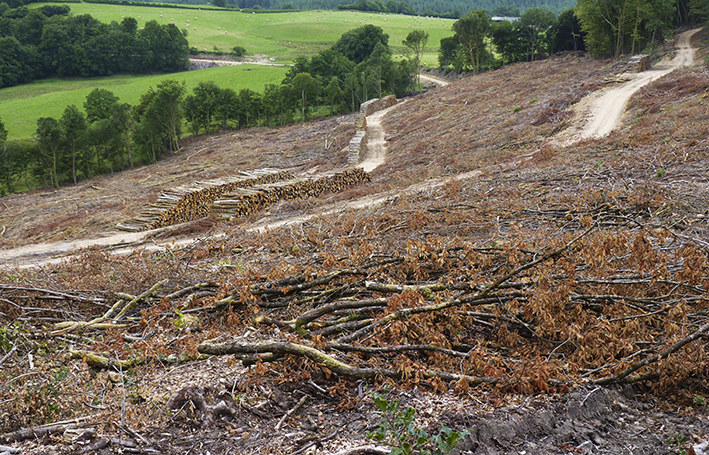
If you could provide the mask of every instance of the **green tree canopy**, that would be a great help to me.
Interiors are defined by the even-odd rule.
[[[63,140],[71,158],[71,165],[72,179],[75,185],[77,182],[77,153],[79,148],[82,144],[87,128],[86,119],[83,113],[74,105],[70,105],[66,107],[60,120],[60,124],[63,131]]]
[[[110,91],[102,88],[94,88],[87,96],[83,106],[86,113],[86,120],[90,123],[103,119],[108,119],[115,108],[118,104],[119,98]]]
[[[36,140],[45,165],[44,171],[49,174],[51,185],[59,189],[59,150],[61,142],[63,138],[63,131],[60,124],[55,118],[49,117],[42,117],[37,120]]]
[[[291,85],[294,92],[297,93],[300,101],[302,119],[303,123],[308,117],[310,107],[315,104],[318,91],[317,81],[308,73],[299,73],[293,80]]]
[[[472,11],[465,16],[454,23],[453,28],[466,56],[467,62],[473,69],[476,75],[480,70],[485,50],[485,45],[484,41],[489,28],[489,20],[485,10]]]
[[[343,54],[347,58],[355,63],[360,63],[368,58],[374,49],[377,43],[381,43],[387,47],[389,35],[385,33],[382,28],[369,24],[349,31],[344,33],[341,37],[335,44],[332,49]]]
[[[527,10],[517,22],[516,25],[520,32],[521,38],[527,49],[527,60],[534,61],[538,55],[542,55],[550,52],[551,38],[550,30],[555,23],[555,16],[553,12],[540,8],[532,8]]]
[[[402,42],[403,45],[409,49],[414,55],[414,62],[417,72],[417,83],[420,84],[419,74],[421,70],[421,57],[429,38],[429,34],[423,30],[418,30],[418,29],[410,32]]]

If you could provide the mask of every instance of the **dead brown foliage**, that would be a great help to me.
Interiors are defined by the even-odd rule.
[[[451,180],[439,187],[396,197],[376,206],[323,216],[291,227],[255,234],[238,226],[216,226],[220,235],[156,253],[140,251],[121,258],[97,249],[59,266],[3,273],[0,317],[4,323],[18,322],[16,331],[6,336],[0,357],[17,346],[2,368],[0,399],[10,410],[0,416],[2,431],[100,410],[115,431],[124,389],[129,391],[124,419],[135,427],[158,428],[183,423],[200,429],[198,413],[228,396],[168,416],[163,410],[171,395],[187,385],[199,385],[200,369],[217,368],[214,363],[196,361],[199,343],[226,341],[290,343],[310,346],[349,366],[382,371],[369,382],[440,393],[446,390],[503,405],[511,395],[564,392],[583,384],[621,381],[692,410],[694,395],[706,396],[709,365],[705,336],[663,355],[706,325],[709,300],[709,181],[709,163],[705,147],[709,74],[703,69],[678,70],[635,96],[627,126],[601,140],[585,141],[563,149],[545,145],[546,138],[562,127],[569,107],[602,77],[601,63],[571,58],[510,67],[436,90],[411,101],[386,120],[391,161],[373,173],[374,181],[367,192],[484,167],[475,179]],[[351,409],[360,403],[353,378],[336,374],[324,364],[289,351],[286,355],[242,354],[221,360],[222,374],[242,362],[250,368],[229,383],[232,402],[258,417],[248,399],[257,399],[270,381],[282,384],[308,384],[310,394],[329,392],[332,408]],[[91,330],[47,338],[49,324],[66,320],[86,321],[101,315],[125,294],[137,296],[166,278],[164,289],[139,301],[126,320],[128,327],[106,331]],[[143,358],[128,389],[114,385],[105,371],[90,370],[81,360],[64,360],[69,347],[81,347],[118,360]],[[275,130],[279,146],[261,154],[278,163],[279,148],[295,131],[312,132],[312,124],[302,129]],[[191,161],[195,174],[208,153],[195,142]],[[269,137],[268,131],[238,133],[251,144]],[[38,358],[35,374],[23,377],[28,352]],[[171,362],[181,362],[197,381],[170,371]],[[455,380],[444,380],[430,371],[462,376]],[[300,210],[303,204],[280,204],[284,210]],[[626,376],[633,363],[648,362]],[[315,150],[317,139],[301,139]],[[199,317],[194,327],[183,315]],[[313,318],[312,310],[331,308]],[[278,415],[294,407],[291,401]]]

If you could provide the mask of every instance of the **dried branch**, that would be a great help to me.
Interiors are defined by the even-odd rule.
[[[304,395],[299,401],[296,405],[287,412],[283,416],[276,425],[275,427],[275,431],[278,431],[281,427],[287,418],[295,412],[301,407],[304,405],[307,399],[307,395]]]
[[[132,359],[124,360],[118,360],[99,355],[93,352],[84,350],[69,350],[69,359],[82,359],[89,365],[95,368],[109,369],[122,370],[145,363],[145,358],[141,357],[136,357]]]
[[[0,442],[6,443],[23,441],[28,439],[39,438],[52,434],[62,433],[68,429],[72,429],[84,427],[90,425],[92,420],[101,416],[99,413],[94,415],[86,416],[63,421],[50,423],[43,425],[20,430],[13,432],[0,435]]]
[[[623,382],[633,373],[646,366],[665,358],[681,349],[686,345],[693,342],[707,334],[709,331],[709,323],[706,323],[693,333],[674,344],[660,353],[649,357],[633,364],[620,374],[614,376],[606,377],[593,381],[594,384],[603,385],[621,382]]]
[[[219,344],[213,344],[207,341],[196,346],[200,353],[212,355],[248,354],[271,353],[280,356],[288,354],[305,357],[323,366],[337,375],[361,379],[371,379],[379,376],[383,377],[402,378],[402,372],[393,369],[379,368],[362,368],[353,366],[340,361],[315,348],[305,345],[286,342],[271,342],[244,343],[240,342],[230,342]],[[466,381],[471,385],[478,385],[483,383],[494,384],[499,380],[495,378],[480,377],[465,375],[460,375],[446,372],[431,370],[423,370],[423,376],[431,378],[437,377],[445,381]]]

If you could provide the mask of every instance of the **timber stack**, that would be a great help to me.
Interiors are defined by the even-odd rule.
[[[637,73],[645,71],[650,69],[652,64],[652,60],[650,55],[643,54],[641,55],[637,55],[630,58],[628,66],[628,71]]]
[[[348,187],[371,181],[369,174],[360,168],[356,168],[339,173],[314,179],[298,179],[270,184],[258,185],[247,188],[240,188],[226,194],[212,205],[212,211],[223,218],[242,217],[262,210],[280,201],[303,199],[329,193],[333,193],[341,191]]]
[[[137,217],[124,224],[120,224],[116,227],[121,230],[132,231],[139,231],[157,228],[202,218],[208,216],[212,203],[224,194],[240,188],[245,188],[257,185],[269,184],[280,181],[294,179],[293,173],[286,171],[279,171],[271,169],[260,169],[251,171],[242,171],[239,175],[227,178],[198,182],[191,185],[171,189],[162,193],[156,202],[148,207]]]

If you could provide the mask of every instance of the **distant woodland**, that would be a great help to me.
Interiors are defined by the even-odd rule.
[[[66,5],[47,5],[34,9],[23,6],[13,8],[3,1],[0,5],[0,87],[16,85],[51,76],[78,76],[82,77],[103,76],[119,73],[139,73],[172,72],[187,69],[189,64],[189,49],[188,42],[183,32],[173,24],[161,25],[154,21],[146,23],[144,28],[139,30],[135,18],[126,18],[119,23],[104,24],[89,15],[69,16],[70,7]]]
[[[313,114],[332,115],[356,111],[365,100],[390,94],[401,96],[414,89],[414,76],[418,59],[393,62],[388,35],[379,27],[368,25],[346,32],[333,46],[309,58],[299,57],[280,85],[268,84],[262,94],[248,89],[237,92],[229,88],[222,88],[212,81],[201,82],[188,94],[184,84],[172,79],[164,80],[142,95],[138,104],[134,106],[122,102],[109,90],[95,88],[83,102],[83,110],[75,105],[66,106],[61,118],[43,117],[38,119],[33,140],[7,141],[7,131],[0,118],[0,193],[20,191],[41,186],[57,187],[77,182],[97,175],[133,167],[141,163],[154,163],[165,151],[179,151],[179,142],[185,125],[192,134],[210,133],[220,128],[233,129],[257,126],[273,126],[309,120]],[[421,38],[414,32],[407,45],[418,46]],[[72,23],[71,19],[64,19],[60,24]],[[77,16],[86,22],[89,16]]]
[[[454,35],[430,44],[425,30],[413,30],[402,44],[410,50],[407,60],[393,61],[388,35],[371,24],[344,33],[333,46],[309,58],[299,56],[281,84],[265,86],[263,94],[248,90],[222,89],[213,82],[201,82],[191,94],[176,80],[166,80],[144,94],[136,107],[123,103],[107,90],[95,90],[84,102],[83,111],[74,105],[67,106],[61,118],[39,118],[34,140],[7,142],[7,132],[0,118],[0,192],[11,192],[41,186],[58,187],[100,174],[155,161],[167,150],[178,150],[183,126],[195,134],[223,128],[281,125],[297,121],[306,121],[314,115],[331,115],[355,111],[363,101],[392,93],[400,97],[418,89],[415,76],[421,70],[420,56],[427,45],[439,49],[439,67],[449,71],[478,73],[516,62],[541,59],[561,51],[589,51],[592,55],[605,58],[642,51],[650,52],[665,38],[670,37],[677,26],[709,20],[709,0],[579,0],[575,6],[558,14],[540,7],[499,6],[491,11],[475,10],[463,14],[453,25]],[[119,73],[173,72],[188,68],[189,48],[185,35],[173,24],[161,25],[152,20],[139,30],[135,18],[104,24],[88,15],[70,16],[67,4],[49,4],[33,10],[21,4],[22,0],[0,3],[0,87],[20,84],[47,76],[98,76]],[[402,0],[364,0],[339,6],[343,9],[362,9],[413,14],[419,3]],[[306,7],[295,2],[278,5],[262,0],[260,5],[243,3],[252,0],[233,0],[244,6]],[[515,20],[492,21],[492,15],[513,16]],[[420,3],[431,9],[440,3],[433,2]],[[445,2],[446,9],[456,6],[456,2]],[[307,6],[316,8],[318,0],[313,0]],[[459,11],[440,13],[458,15]]]

